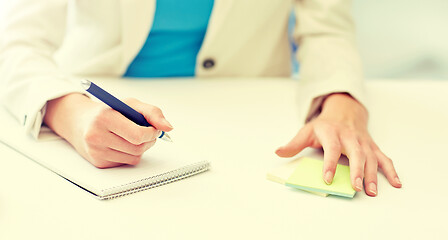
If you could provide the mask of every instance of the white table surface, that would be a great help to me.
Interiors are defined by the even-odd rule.
[[[448,232],[447,226],[448,202],[447,184],[448,180],[448,161],[446,154],[448,147],[448,82],[423,80],[417,81],[376,80],[366,82],[370,98],[371,132],[379,146],[392,158],[403,183],[402,190],[391,187],[383,175],[379,175],[378,184],[379,195],[375,199],[359,192],[354,199],[319,196],[288,188],[266,180],[267,171],[287,161],[276,156],[273,151],[292,137],[300,127],[296,108],[296,81],[287,79],[153,80],[152,81],[92,79],[120,97],[134,97],[161,107],[175,129],[171,134],[173,138],[206,157],[212,162],[212,170],[178,182],[113,200],[103,201],[97,200],[88,193],[3,145],[0,145],[0,239],[239,239],[446,239]],[[301,155],[320,154],[313,151],[308,151]]]

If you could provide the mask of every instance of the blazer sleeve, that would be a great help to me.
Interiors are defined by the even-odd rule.
[[[67,11],[67,0],[18,0],[3,19],[0,34],[0,67],[1,101],[10,113],[20,122],[25,132],[30,133],[37,138],[41,128],[47,101],[74,92],[82,92],[81,88],[68,77],[60,73],[53,56],[61,44],[64,37]]]
[[[294,30],[294,37],[298,45],[297,57],[300,65],[299,78],[299,95],[301,116],[305,121],[309,121],[320,113],[321,106],[326,96],[332,93],[341,92],[349,94],[361,103],[365,105],[365,101],[364,86],[361,61],[355,45],[355,41],[354,24],[351,15],[351,0],[295,0],[296,27]]]

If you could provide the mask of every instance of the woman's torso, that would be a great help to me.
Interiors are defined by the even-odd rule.
[[[292,2],[288,0],[215,0],[213,9],[204,39],[196,60],[195,75],[199,77],[228,76],[289,76],[291,67],[290,58],[290,47],[287,34],[288,17],[291,11]],[[76,75],[101,75],[122,76],[142,48],[151,29],[154,17],[155,7],[155,1],[98,0],[94,1],[82,0],[73,1],[68,6],[66,35],[59,50],[56,55],[56,60],[62,71]]]

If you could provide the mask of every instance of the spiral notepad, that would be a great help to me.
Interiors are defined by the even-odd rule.
[[[30,159],[45,167],[76,185],[89,192],[99,199],[110,199],[119,197],[159,186],[183,179],[208,170],[210,163],[187,151],[175,143],[170,143],[162,141],[158,141],[148,152],[144,154],[140,163],[135,166],[124,166],[106,169],[98,169],[92,165],[78,154],[69,143],[62,139],[58,138],[37,141],[27,134],[24,133],[18,122],[13,119],[8,112],[1,108],[0,113],[0,141],[26,156]]]

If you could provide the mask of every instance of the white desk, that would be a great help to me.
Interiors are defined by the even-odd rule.
[[[388,184],[384,176],[379,176],[379,195],[374,199],[360,192],[351,200],[334,197],[322,197],[288,188],[266,180],[266,171],[288,160],[275,157],[274,150],[293,136],[299,128],[295,99],[295,81],[286,79],[261,79],[247,80],[224,79],[207,81],[203,80],[123,81],[114,80],[99,82],[107,89],[121,97],[132,96],[160,106],[175,129],[171,135],[179,141],[189,140],[189,146],[209,158],[213,165],[210,171],[179,182],[109,201],[100,201],[53,173],[0,144],[0,239],[253,239],[441,239],[448,236],[446,222],[448,195],[446,188],[448,180],[448,161],[446,154],[448,147],[448,96],[448,82],[426,81],[370,81],[367,85],[371,100],[371,131],[378,144],[394,161],[404,187],[396,190]]]

